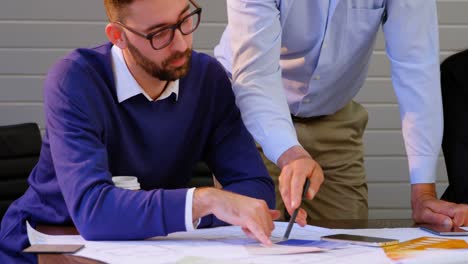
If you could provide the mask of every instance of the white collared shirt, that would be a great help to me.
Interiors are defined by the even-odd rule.
[[[127,66],[121,49],[114,45],[112,48],[112,63],[118,101],[120,103],[130,98],[139,94],[143,94],[149,101],[155,101],[162,100],[168,97],[173,93],[175,94],[177,99],[179,91],[179,80],[171,82],[168,86],[158,98],[154,100],[145,92],[132,75]],[[192,219],[193,195],[195,188],[189,188],[186,195],[185,212],[185,226],[187,231],[191,231],[195,229],[200,221],[198,220],[193,224]]]

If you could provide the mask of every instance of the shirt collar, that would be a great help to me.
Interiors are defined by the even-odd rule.
[[[124,59],[122,50],[114,44],[111,50],[112,54],[112,59],[114,76],[115,82],[118,101],[120,103],[130,98],[139,94],[143,94],[149,101],[155,101],[162,100],[168,98],[173,92],[175,95],[175,99],[177,102],[179,90],[179,80],[171,81],[163,92],[157,99],[153,100],[151,98],[141,87],[130,72],[128,68]]]

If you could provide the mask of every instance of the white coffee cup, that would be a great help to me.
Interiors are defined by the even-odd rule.
[[[112,178],[112,182],[113,180],[115,186],[121,188],[131,190],[140,190],[140,185],[138,181],[137,177],[133,176],[113,176]]]

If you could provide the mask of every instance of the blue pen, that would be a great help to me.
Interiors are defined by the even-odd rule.
[[[289,222],[285,233],[282,240],[284,240],[283,241],[288,239],[291,231],[299,210],[300,206],[300,204],[294,211],[292,216],[291,217]],[[307,177],[304,186],[302,195],[302,199],[304,199],[308,190],[310,185],[310,181]]]

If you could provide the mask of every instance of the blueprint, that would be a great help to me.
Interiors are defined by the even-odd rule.
[[[75,255],[94,259],[108,263],[226,263],[263,263],[267,264],[276,263],[292,263],[296,264],[309,263],[342,263],[347,264],[360,263],[386,264],[397,263],[426,263],[430,259],[432,263],[466,263],[468,256],[468,250],[427,252],[420,258],[396,262],[389,259],[381,248],[359,246],[344,244],[332,244],[320,243],[321,236],[339,233],[357,234],[362,235],[395,238],[402,241],[424,236],[430,236],[430,234],[415,228],[359,229],[330,229],[312,226],[300,227],[296,225],[291,232],[290,239],[300,239],[313,241],[312,246],[288,246],[275,244],[271,247],[266,247],[247,237],[238,226],[231,226],[197,230],[190,232],[182,232],[174,233],[166,237],[156,237],[140,241],[87,241],[78,235],[66,235],[60,236],[43,234],[31,228],[28,223],[28,234],[31,244],[85,244],[84,248],[74,254]],[[275,229],[272,236],[272,243],[280,242],[288,223],[275,222]],[[441,262],[435,262],[439,257]],[[461,238],[468,240],[468,236]],[[449,258],[444,254],[451,254]]]

